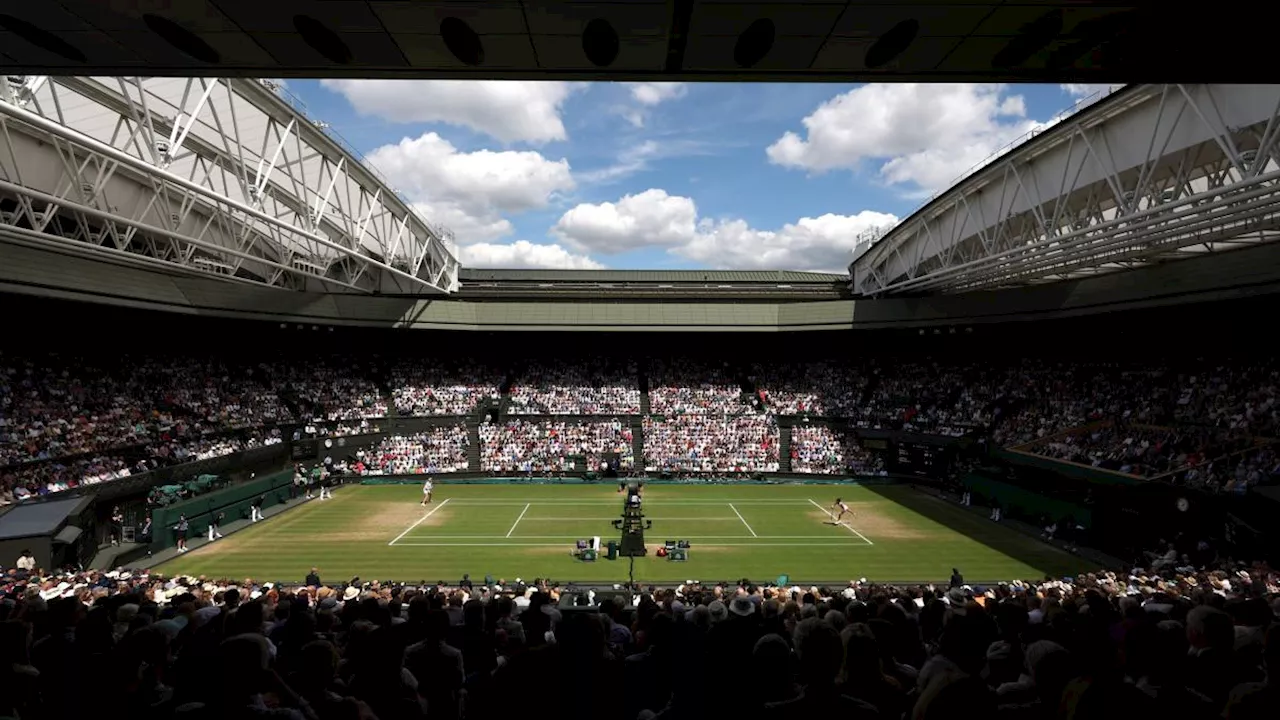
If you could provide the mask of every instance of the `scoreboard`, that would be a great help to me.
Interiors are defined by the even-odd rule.
[[[896,451],[890,455],[892,471],[903,474],[931,477],[942,477],[950,470],[951,460],[951,450],[948,446],[914,441],[898,441],[894,443]]]
[[[319,445],[318,440],[313,438],[301,439],[293,441],[291,448],[291,456],[294,461],[304,461],[313,460],[317,457]]]

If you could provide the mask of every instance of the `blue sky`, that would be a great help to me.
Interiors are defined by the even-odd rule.
[[[890,226],[969,167],[1101,90],[1094,86],[735,84],[672,84],[346,80],[290,81],[287,89],[303,101],[309,115],[341,134],[432,222],[453,229],[463,265],[479,267],[736,268],[844,271],[858,236]]]

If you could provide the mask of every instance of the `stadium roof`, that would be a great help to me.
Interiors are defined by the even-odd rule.
[[[840,0],[741,2],[737,0],[613,0],[534,2],[530,0],[420,1],[194,0],[136,3],[95,0],[43,0],[5,4],[0,20],[0,66],[6,73],[282,77],[395,77],[635,80],[850,80],[905,79],[1103,82],[1237,80],[1251,68],[1270,67],[1265,23],[1249,23],[1219,6],[1194,15],[1170,11],[1168,4],[1073,0],[904,1],[871,3]],[[1170,47],[1200,48],[1206,38],[1231,38],[1231,52],[1169,52]]]
[[[459,276],[460,282],[497,282],[596,283],[684,283],[697,282],[768,283],[839,283],[847,281],[848,277],[842,274],[792,271],[657,270],[571,270],[461,269]]]

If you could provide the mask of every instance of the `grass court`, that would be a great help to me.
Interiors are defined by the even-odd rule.
[[[615,485],[451,485],[438,482],[433,503],[423,508],[419,485],[357,485],[340,488],[330,500],[310,502],[162,564],[157,572],[298,583],[313,565],[328,584],[352,578],[455,583],[465,572],[478,580],[488,574],[504,579],[544,577],[563,582],[620,583],[628,578],[629,559],[605,560],[602,545],[619,537],[611,522],[620,517],[623,500]],[[881,582],[943,582],[957,566],[971,582],[1035,578],[1087,571],[1087,563],[946,502],[905,487],[839,485],[753,486],[729,485],[649,485],[644,492],[643,511],[654,527],[645,533],[650,555],[635,560],[635,579],[641,583],[735,580],[771,581],[783,573],[801,582],[841,582],[862,577]],[[572,557],[574,541],[599,535],[602,541],[601,559],[588,564]],[[653,554],[667,539],[691,542],[688,562],[673,562]],[[855,514],[834,526],[828,511],[838,494]]]

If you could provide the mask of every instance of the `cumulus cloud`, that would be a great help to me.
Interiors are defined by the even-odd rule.
[[[767,156],[774,164],[819,173],[841,169],[858,169],[870,163],[886,183],[928,190],[941,189],[1009,143],[1044,124],[1028,118],[1023,97],[1009,94],[1006,86],[998,84],[899,84],[867,84],[832,98],[803,119],[804,135],[789,131],[767,149]]]
[[[635,127],[644,127],[651,109],[665,102],[683,97],[688,93],[687,83],[677,82],[660,83],[648,82],[626,83],[630,97],[637,106],[627,106],[616,108],[616,111]]]
[[[561,117],[562,106],[578,85],[562,82],[451,80],[324,79],[321,85],[343,95],[360,115],[371,116],[398,123],[436,122],[469,128],[507,143],[522,142],[537,144],[567,139],[567,133]]]
[[[668,253],[712,266],[740,269],[787,269],[843,272],[847,267],[855,244],[863,233],[891,227],[899,218],[890,214],[866,211],[850,216],[828,214],[815,218],[802,218],[777,230],[752,229],[744,220],[717,220],[700,217],[693,199],[671,195],[660,189],[650,189],[641,193],[625,196],[616,202],[578,205],[564,214],[552,229],[552,233],[568,246],[581,251],[612,254],[648,247],[664,248]]]
[[[582,269],[604,269],[604,265],[584,255],[573,253],[557,244],[536,244],[523,240],[508,244],[479,243],[459,248],[459,260],[465,267],[491,268]]]
[[[615,203],[580,204],[566,212],[552,229],[552,233],[572,246],[589,251],[611,254],[652,246],[673,246],[688,242],[697,232],[697,209],[692,199],[680,196],[672,196],[660,189],[650,189],[637,194],[625,196]]]
[[[666,101],[683,97],[687,92],[687,84],[680,82],[659,83],[649,82],[629,83],[630,94],[633,100],[645,106],[654,106]]]
[[[392,186],[407,196],[429,221],[452,229],[459,243],[466,244],[490,241],[511,234],[512,228],[504,214],[545,208],[556,194],[572,190],[575,186],[568,160],[551,160],[534,151],[490,151],[462,152],[435,133],[427,133],[416,138],[404,138],[397,144],[379,147],[367,155],[368,162],[384,174]]]

